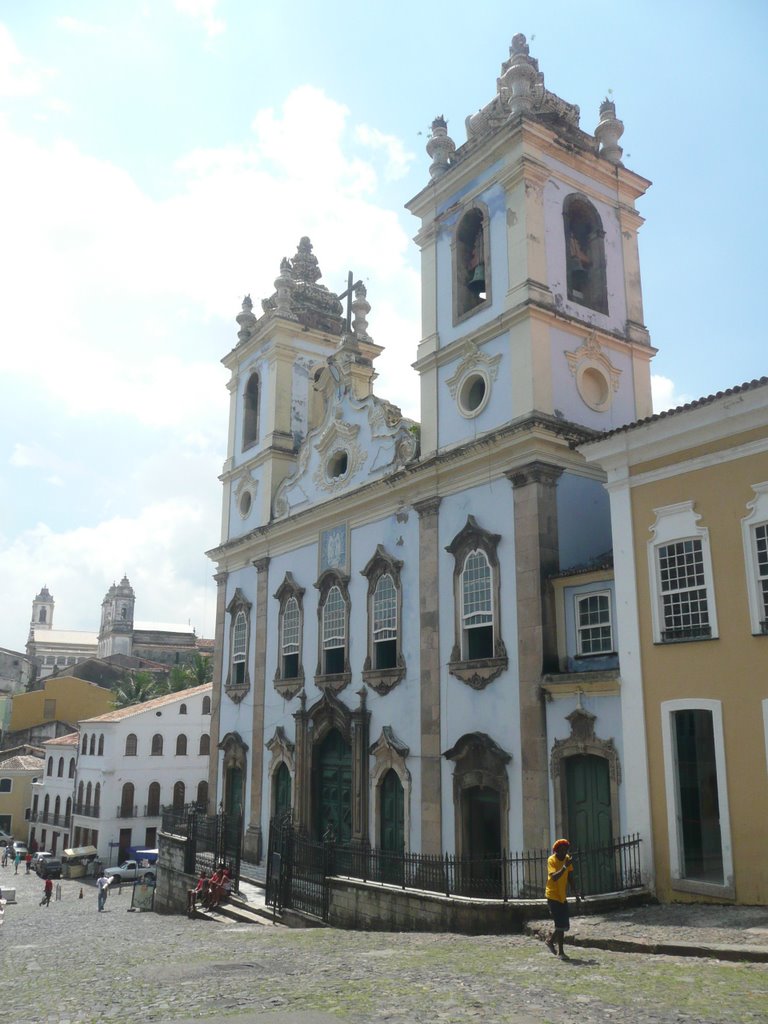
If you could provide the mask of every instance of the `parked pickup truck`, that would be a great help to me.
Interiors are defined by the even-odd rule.
[[[104,874],[111,879],[114,883],[131,882],[139,880],[154,881],[156,876],[156,865],[142,866],[135,860],[128,860],[117,867],[109,868],[105,869]]]

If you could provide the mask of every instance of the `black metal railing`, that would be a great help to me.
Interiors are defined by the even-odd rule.
[[[222,812],[216,815],[207,815],[205,805],[189,804],[181,808],[167,807],[162,808],[162,831],[173,835],[187,837],[184,872],[197,875],[203,870],[210,874],[214,869],[226,867],[232,880],[232,892],[237,893],[239,889],[243,827],[243,813],[229,814]]]
[[[84,802],[76,802],[74,806],[73,813],[81,816],[96,817],[96,818],[100,817],[100,806],[95,804],[91,804]]]
[[[132,805],[134,806],[122,804],[117,807],[116,814],[116,818],[133,818],[138,817],[138,806]]]
[[[70,824],[70,816],[61,813],[57,814],[50,812],[33,811],[30,815],[30,822],[35,823],[46,824],[59,827],[68,828]]]
[[[268,848],[266,900],[269,906],[294,908],[327,920],[328,902],[328,877],[335,876],[348,877],[371,883],[436,893],[442,895],[508,901],[518,899],[540,899],[544,897],[550,851],[542,850],[475,859],[446,854],[395,853],[359,846],[340,846],[329,833],[322,842],[308,839],[287,821],[271,824]],[[584,895],[598,895],[641,887],[640,836],[635,834],[589,849],[572,848],[576,889]]]

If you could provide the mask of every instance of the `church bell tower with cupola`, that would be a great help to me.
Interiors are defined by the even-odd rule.
[[[47,587],[48,586],[44,586],[33,601],[32,616],[30,624],[30,636],[32,636],[33,631],[42,629],[47,630],[52,630],[54,608],[55,602]]]
[[[103,600],[100,627],[98,638],[98,657],[102,658],[115,654],[131,655],[132,651],[134,620],[135,594],[127,576],[124,576],[119,584],[112,584]]]
[[[654,353],[643,319],[637,232],[643,222],[634,205],[651,183],[625,167],[619,142],[624,129],[611,98],[602,102],[593,134],[580,127],[580,109],[549,91],[523,34],[515,36],[496,83],[496,94],[486,106],[465,120],[466,142],[457,147],[442,116],[435,118],[426,148],[431,160],[429,184],[406,205],[422,222],[417,238],[422,258],[422,336],[416,366],[421,378],[422,454],[442,449],[535,415],[601,431],[651,414],[650,361]]]

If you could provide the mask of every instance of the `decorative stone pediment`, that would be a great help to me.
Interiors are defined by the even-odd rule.
[[[404,760],[409,755],[409,747],[403,743],[398,739],[391,726],[387,725],[382,727],[381,733],[377,741],[369,747],[369,753],[378,759],[395,756]]]
[[[622,371],[613,365],[601,346],[596,332],[592,331],[584,340],[583,344],[573,352],[566,352],[565,356],[571,373],[575,379],[578,392],[585,404],[595,411],[602,412],[607,410],[612,403],[614,394],[618,391]]]
[[[272,737],[265,745],[270,752],[271,756],[269,775],[273,775],[279,763],[285,763],[293,777],[295,770],[295,744],[289,740],[282,726],[277,726]]]
[[[474,341],[468,340],[464,346],[464,355],[452,376],[446,380],[452,398],[456,398],[457,393],[463,380],[470,372],[480,370],[484,372],[489,384],[496,381],[498,374],[498,369],[502,358],[501,354],[489,356],[479,348]]]
[[[312,740],[313,745],[319,743],[331,729],[336,728],[347,743],[351,743],[352,721],[352,712],[331,691],[325,690],[317,702],[304,712],[311,726]]]

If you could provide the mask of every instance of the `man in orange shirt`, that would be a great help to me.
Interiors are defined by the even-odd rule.
[[[570,842],[565,839],[558,839],[553,846],[553,852],[547,863],[547,880],[545,892],[554,927],[550,937],[544,941],[552,954],[567,960],[563,950],[564,933],[570,928],[567,893],[569,885],[574,892],[578,906],[582,897],[576,892],[573,877],[573,863],[569,852]],[[556,952],[555,941],[558,947]]]

